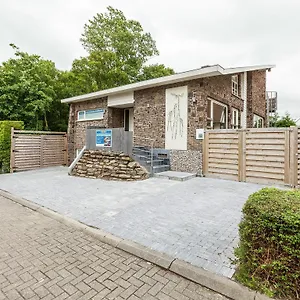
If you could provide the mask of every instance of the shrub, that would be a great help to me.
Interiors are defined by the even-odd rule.
[[[13,127],[17,129],[23,129],[24,126],[22,121],[0,121],[0,173],[2,173],[9,172],[10,166],[10,157],[11,137],[11,127]]]
[[[265,188],[250,196],[243,208],[243,218],[239,226],[240,239],[240,243],[235,252],[237,258],[238,268],[235,276],[237,280],[250,287],[265,293],[269,296],[281,297],[295,299],[300,297],[300,191],[292,190],[281,190],[273,188]]]

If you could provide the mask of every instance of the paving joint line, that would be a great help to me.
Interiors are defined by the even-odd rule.
[[[172,257],[168,255],[151,249],[147,247],[129,240],[117,237],[96,227],[87,225],[81,222],[60,214],[59,213],[30,201],[12,194],[7,191],[0,189],[0,196],[10,200],[45,216],[53,219],[65,225],[73,227],[92,236],[98,240],[109,245],[143,259],[162,268],[170,271],[185,278],[203,286],[213,291],[223,295],[233,300],[270,300],[271,298],[249,289],[230,279],[213,273],[199,267],[194,266],[182,260]]]

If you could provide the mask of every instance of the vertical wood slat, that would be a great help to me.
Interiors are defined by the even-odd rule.
[[[68,145],[67,134],[65,134],[64,137],[64,148],[66,148],[62,151],[64,151],[64,165],[68,165]]]
[[[10,162],[10,171],[12,174],[15,167],[15,148],[14,131],[14,127],[11,127],[11,145]]]
[[[290,180],[289,184],[294,188],[297,187],[298,183],[298,128],[296,127],[291,127],[290,132],[290,143],[289,145],[290,155],[289,170]]]
[[[238,167],[239,177],[239,181],[243,182],[246,181],[246,130],[241,130],[239,133],[239,138],[238,147],[239,151],[238,156]]]
[[[288,131],[285,131],[285,144],[284,163],[284,183],[287,184],[291,184],[292,180],[290,169],[291,158],[291,154],[290,141],[291,130],[286,130]]]
[[[208,171],[208,159],[209,143],[209,132],[206,131],[204,137],[204,143],[203,160],[203,174],[206,175],[207,175]]]
[[[44,155],[43,155],[45,143],[44,141],[45,141],[43,134],[41,137],[40,144],[40,167],[41,169],[44,165]]]

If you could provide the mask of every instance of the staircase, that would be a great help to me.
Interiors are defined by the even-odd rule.
[[[133,149],[133,158],[138,162],[144,167],[145,167],[150,174],[161,173],[159,172],[169,171],[170,169],[170,163],[169,158],[163,158],[159,157],[159,153],[158,155],[154,150],[152,155],[151,150],[151,149],[147,147],[143,146],[134,146]],[[151,169],[151,162],[153,167]]]

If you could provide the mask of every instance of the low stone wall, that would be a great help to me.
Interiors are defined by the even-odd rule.
[[[177,171],[184,172],[195,173],[198,175],[202,175],[202,151],[196,150],[171,150],[170,153],[170,166],[172,171]]]
[[[94,179],[99,178],[109,180],[124,180],[126,181],[141,180],[145,179],[149,177],[147,170],[141,166],[129,156],[123,153],[119,153],[96,150],[86,150],[81,158],[72,171],[72,175],[81,177],[94,178]]]

